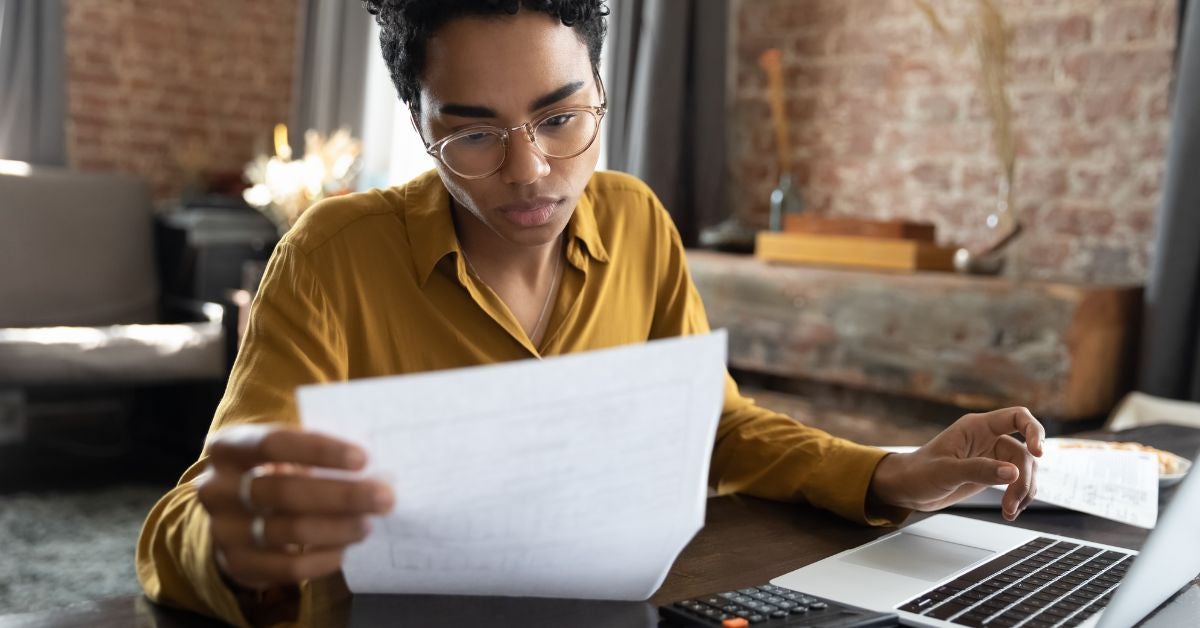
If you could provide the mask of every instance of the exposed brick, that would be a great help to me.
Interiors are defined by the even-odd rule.
[[[1012,59],[1009,68],[1010,76],[1014,83],[1026,86],[1033,86],[1044,87],[1053,84],[1055,79],[1055,65],[1052,59],[1045,56],[1028,57]]]
[[[184,178],[178,158],[182,146],[191,141],[207,159],[211,170],[239,170],[253,155],[258,138],[269,138],[274,123],[285,121],[289,112],[296,50],[295,36],[300,4],[292,0],[263,0],[255,3],[238,0],[208,0],[198,3],[164,3],[140,1],[76,0],[66,3],[67,149],[71,167],[87,170],[115,170],[138,174],[150,184],[156,200],[163,201],[178,195]]]
[[[1095,125],[1111,119],[1127,121],[1132,121],[1140,115],[1142,96],[1145,87],[1134,84],[1109,87],[1097,87],[1083,90],[1079,99],[1081,105],[1083,120],[1086,124]]]
[[[913,165],[909,172],[914,182],[922,186],[937,190],[944,190],[952,187],[953,175],[952,164],[944,162],[923,161]]]
[[[1159,34],[1159,25],[1161,21],[1161,14],[1167,11],[1163,2],[1138,2],[1133,4],[1108,6],[1103,10],[1100,20],[1099,36],[1101,41],[1107,44],[1120,44],[1158,39]]]
[[[1018,244],[1017,258],[1030,272],[1034,276],[1039,278],[1054,277],[1072,256],[1074,241],[1068,238],[1060,238],[1035,237],[1026,239]]]
[[[1024,197],[1029,198],[1055,199],[1060,197],[1066,193],[1068,188],[1066,172],[1061,167],[1038,165],[1038,166],[1017,167],[1016,187]]]
[[[801,185],[810,210],[871,217],[902,217],[938,223],[941,237],[965,244],[986,236],[981,220],[995,207],[1000,169],[993,154],[990,115],[979,94],[977,57],[969,46],[955,54],[908,0],[742,0],[735,4],[741,51],[734,55],[733,175],[737,213],[762,225],[774,171],[774,147],[756,53],[783,40],[795,169],[807,173]],[[1007,272],[1017,277],[1141,282],[1149,264],[1168,133],[1176,12],[1174,0],[1000,0],[995,3],[1010,24],[1010,99],[1018,158],[1017,213],[1027,228],[1016,246]],[[951,31],[962,35],[975,2],[934,1]]]
[[[1132,208],[1124,212],[1120,215],[1122,224],[1128,228],[1133,234],[1145,237],[1151,236],[1158,219],[1158,212],[1156,207],[1144,207],[1140,208]]]
[[[939,92],[914,92],[912,99],[912,110],[909,117],[917,121],[925,123],[951,123],[959,120],[961,107],[960,102],[961,98],[956,94],[937,91]]]
[[[1079,236],[1103,236],[1111,233],[1116,222],[1115,216],[1112,210],[1106,206],[1069,203],[1063,203],[1045,213],[1046,218],[1043,224],[1057,233]]]
[[[1031,125],[1037,125],[1040,121],[1049,120],[1070,119],[1073,115],[1078,103],[1078,92],[1074,90],[1066,90],[1047,87],[1039,87],[1034,89],[1023,89],[1013,94],[1011,100],[1011,105],[1014,116],[1022,120],[1028,120]]]
[[[1134,50],[1122,49],[1096,49],[1069,55],[1064,62],[1063,69],[1066,76],[1080,84],[1105,83],[1124,85],[1144,80],[1148,77],[1157,77],[1170,76],[1173,60],[1173,49],[1170,45],[1151,48]]]
[[[1013,24],[1013,46],[1020,49],[1040,50],[1051,50],[1071,46],[1089,44],[1092,37],[1092,21],[1090,16],[1077,14],[1064,17],[1046,17],[1020,21]]]
[[[1164,119],[1169,117],[1173,105],[1172,100],[1172,95],[1168,85],[1162,84],[1158,84],[1144,90],[1144,94],[1147,99],[1146,110],[1147,115],[1152,119],[1159,120]]]

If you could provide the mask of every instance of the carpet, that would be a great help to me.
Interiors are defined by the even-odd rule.
[[[159,486],[123,485],[86,491],[23,493],[0,495],[0,615],[50,610],[81,601],[136,594],[141,591],[134,570],[134,552],[141,524],[152,506],[165,491]]]

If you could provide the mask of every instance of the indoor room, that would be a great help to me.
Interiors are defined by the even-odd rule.
[[[1175,628],[1200,623],[1200,476],[1188,473],[1200,454],[1200,9],[1194,0],[642,0],[0,0],[0,628],[44,626],[376,625],[483,626],[1074,626]]]

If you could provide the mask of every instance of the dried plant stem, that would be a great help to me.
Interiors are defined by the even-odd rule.
[[[779,176],[790,175],[791,171],[791,156],[788,127],[785,106],[784,86],[783,82],[781,53],[779,49],[773,48],[764,52],[760,57],[759,62],[768,79],[768,100],[771,110],[776,138],[776,146],[778,153]]]
[[[1014,209],[1015,188],[1014,181],[1016,157],[1015,143],[1011,123],[1012,113],[1007,91],[1008,77],[1008,48],[1009,34],[1002,15],[991,0],[976,0],[976,9],[973,19],[968,20],[966,38],[955,37],[944,24],[928,0],[913,0],[918,9],[926,16],[935,32],[948,42],[954,52],[959,53],[968,42],[973,46],[980,65],[978,78],[981,97],[987,109],[992,127],[993,151],[1005,180],[1004,210],[998,213],[1006,214]],[[1003,215],[1003,220],[1011,220],[1011,215]]]

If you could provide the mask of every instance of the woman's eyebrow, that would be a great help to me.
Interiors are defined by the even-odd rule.
[[[450,103],[439,106],[439,112],[444,115],[449,115],[458,117],[477,118],[493,118],[497,117],[497,113],[491,108],[475,105],[469,105]]]
[[[485,106],[454,103],[447,103],[439,106],[438,111],[444,115],[469,118],[495,118],[499,115],[495,110]],[[534,100],[530,107],[531,111],[539,110],[564,99],[579,91],[585,86],[585,81],[574,81],[556,89]]]
[[[543,108],[560,101],[575,93],[584,87],[584,81],[576,81],[567,84],[549,93],[534,100],[530,107],[530,111],[535,111]]]

